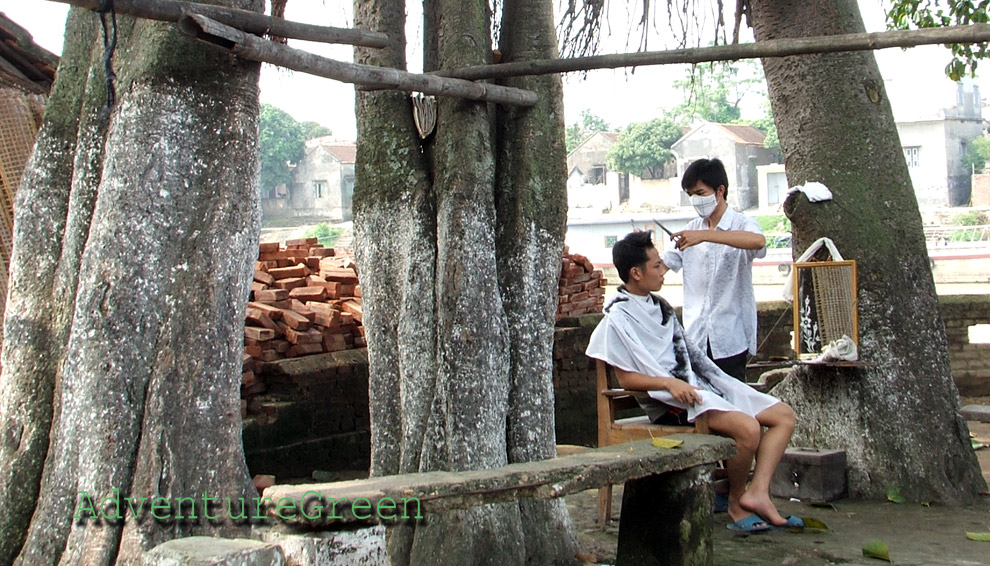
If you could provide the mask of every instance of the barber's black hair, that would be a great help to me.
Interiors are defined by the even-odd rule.
[[[648,250],[655,247],[652,238],[652,233],[648,231],[628,233],[623,239],[617,242],[612,249],[613,263],[617,270],[620,278],[624,283],[628,283],[631,268],[643,266],[648,261]]]
[[[708,159],[701,158],[691,163],[684,172],[681,181],[682,189],[688,191],[697,185],[699,181],[710,187],[718,193],[718,186],[725,186],[725,192],[722,198],[727,198],[727,194],[729,185],[727,174],[723,164],[718,158]]]

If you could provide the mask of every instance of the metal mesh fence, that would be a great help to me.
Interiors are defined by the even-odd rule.
[[[0,85],[0,321],[4,310],[7,291],[7,281],[12,249],[12,236],[15,196],[27,162],[33,148],[43,112],[44,98],[39,95],[26,93],[21,90]],[[2,339],[2,326],[0,326],[0,339]]]

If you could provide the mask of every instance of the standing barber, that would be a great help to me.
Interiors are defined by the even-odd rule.
[[[747,356],[756,353],[757,311],[752,279],[752,260],[766,256],[765,237],[755,220],[733,210],[727,203],[728,178],[723,163],[717,159],[700,159],[691,163],[685,171],[681,183],[699,217],[689,222],[684,230],[671,235],[676,248],[663,253],[662,260],[673,271],[683,270],[683,319],[687,338],[704,352],[726,373],[744,382]]]

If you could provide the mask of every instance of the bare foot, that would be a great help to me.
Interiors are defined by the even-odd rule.
[[[778,511],[768,495],[760,496],[745,492],[740,499],[740,506],[744,509],[758,515],[770,524],[774,526],[782,526],[786,525],[787,521]]]

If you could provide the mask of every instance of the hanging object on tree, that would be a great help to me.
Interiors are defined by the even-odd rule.
[[[421,139],[425,139],[434,131],[436,124],[436,97],[431,95],[424,95],[421,93],[413,93],[411,97],[413,105],[413,111],[414,121],[418,132]]]

